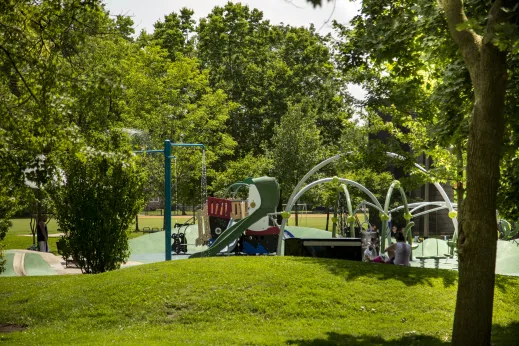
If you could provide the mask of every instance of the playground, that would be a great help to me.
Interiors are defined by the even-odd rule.
[[[207,345],[211,343],[225,345],[245,344],[340,345],[402,344],[447,345],[450,339],[458,276],[456,252],[453,247],[456,233],[449,240],[430,238],[418,241],[409,234],[416,218],[423,214],[424,203],[407,203],[405,193],[397,181],[390,184],[385,202],[381,204],[367,188],[356,182],[338,177],[322,178],[306,184],[306,180],[324,164],[320,164],[300,181],[284,208],[279,210],[279,188],[275,179],[267,177],[247,179],[238,184],[247,187],[247,199],[209,197],[203,209],[197,211],[194,218],[166,215],[168,222],[162,217],[141,215],[139,219],[140,231],[129,233],[130,257],[121,269],[98,275],[62,275],[82,272],[73,263],[69,264],[58,254],[15,249],[7,251],[7,271],[2,274],[0,294],[6,297],[0,308],[0,313],[8,323],[0,327],[21,332],[6,334],[0,329],[0,340],[13,344],[34,344],[48,335],[53,344],[74,343],[104,344],[109,342],[162,343],[166,333],[173,344]],[[496,282],[492,342],[497,345],[509,345],[518,340],[519,306],[515,303],[519,272],[519,246],[512,240],[499,240],[496,270]],[[362,251],[369,243],[371,225],[365,213],[366,205],[381,214],[379,240],[382,248],[393,242],[390,232],[390,214],[396,210],[405,209],[406,238],[413,249],[411,267],[362,262]],[[306,215],[294,226],[292,208],[306,191],[321,184],[333,184],[343,206],[334,210],[329,231],[308,226],[322,227],[326,222],[324,215]],[[350,188],[360,189],[368,198],[355,208],[349,199]],[[436,201],[431,210],[448,208],[452,221],[456,222],[455,204],[450,201]],[[292,257],[287,244],[301,243],[303,257]],[[388,206],[393,191],[398,191],[402,204],[392,209]],[[16,237],[30,243],[30,235],[20,231],[9,240],[17,244]],[[515,230],[502,221],[502,235],[510,237]],[[332,258],[318,258],[322,252],[322,248],[332,248]],[[57,239],[60,235],[54,225],[49,234]],[[392,299],[377,299],[389,295]],[[25,279],[12,276],[30,276]]]
[[[456,204],[449,200],[441,185],[434,183],[445,201],[408,203],[405,192],[398,181],[391,182],[383,206],[366,187],[354,181],[337,177],[323,178],[307,184],[307,180],[324,166],[343,158],[345,154],[329,158],[312,168],[298,183],[285,206],[284,212],[279,210],[279,188],[275,179],[266,177],[244,180],[229,187],[228,194],[232,197],[227,199],[209,197],[204,207],[192,217],[188,216],[171,215],[171,187],[165,184],[169,210],[164,217],[140,215],[140,230],[131,233],[129,239],[130,258],[122,267],[172,260],[214,256],[247,255],[282,255],[286,253],[284,240],[288,238],[311,239],[317,247],[327,246],[333,248],[339,245],[339,239],[362,239],[362,253],[375,240],[381,254],[389,244],[395,242],[390,233],[391,213],[403,209],[406,222],[405,236],[412,250],[410,263],[411,267],[457,270],[457,254],[455,248],[457,233]],[[78,269],[57,255],[21,249],[7,250],[7,269],[1,276],[23,276],[80,273]],[[324,215],[303,215],[300,221],[307,224],[303,226],[287,225],[293,214],[292,208],[307,191],[322,184],[334,184],[337,190],[337,206],[331,219],[330,231],[323,230],[324,224],[329,222]],[[498,241],[496,268],[496,274],[519,276],[519,243],[513,239],[518,230],[505,220],[500,220],[499,228],[503,239]],[[454,227],[453,237],[420,239],[412,236],[413,219],[423,215],[447,208]],[[380,226],[381,232],[370,232],[372,226],[366,213],[367,207],[380,214],[382,222]],[[352,187],[362,191],[368,198],[353,209],[349,191]],[[390,208],[393,192],[397,192],[401,200],[401,206]],[[248,199],[236,199],[237,192],[245,186],[248,191]],[[164,179],[171,180],[170,171],[166,170]],[[51,232],[50,239],[61,235]],[[415,164],[420,171],[427,172],[424,168]],[[320,239],[328,239],[322,244],[318,244]],[[386,153],[390,157],[397,157],[392,153]],[[29,234],[18,234],[18,236],[29,236]],[[338,205],[342,199],[342,208]],[[203,189],[202,196],[207,194]],[[171,156],[166,149],[165,154]]]

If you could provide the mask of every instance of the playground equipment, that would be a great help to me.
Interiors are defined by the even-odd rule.
[[[499,238],[506,241],[512,241],[516,242],[517,238],[519,235],[519,225],[516,223],[511,223],[504,219],[498,219],[498,224]]]
[[[135,151],[135,153],[144,153],[148,154],[159,153],[163,153],[164,157],[164,179],[165,213],[164,218],[165,222],[164,226],[165,232],[165,260],[168,261],[172,259],[172,245],[171,222],[171,198],[171,159],[175,157],[171,155],[172,147],[202,147],[202,191],[203,197],[207,194],[204,190],[204,186],[207,186],[205,174],[206,170],[205,165],[205,147],[203,144],[185,143],[173,143],[169,140],[164,140],[164,149],[160,150],[149,150]]]
[[[426,202],[419,204],[411,204],[412,208],[410,212],[405,194],[398,181],[394,181],[389,187],[383,207],[374,195],[364,186],[354,181],[337,177],[321,179],[313,182],[302,188],[308,178],[323,167],[347,155],[339,154],[325,160],[314,167],[301,179],[292,193],[286,205],[281,224],[278,228],[273,216],[281,214],[274,212],[279,200],[279,190],[274,178],[263,178],[251,179],[231,185],[228,190],[232,198],[236,198],[243,187],[249,186],[249,201],[208,198],[207,207],[198,214],[199,237],[196,245],[209,244],[209,248],[199,253],[193,254],[192,257],[213,256],[223,251],[229,252],[234,251],[249,253],[276,253],[282,256],[282,246],[283,238],[279,234],[284,234],[287,220],[295,204],[304,193],[313,187],[323,183],[333,183],[337,184],[339,192],[345,196],[348,217],[341,223],[348,227],[342,227],[341,232],[344,236],[344,229],[349,227],[349,237],[355,236],[355,222],[359,227],[359,233],[363,231],[360,223],[356,218],[356,210],[353,210],[348,187],[352,186],[364,192],[369,198],[363,202],[363,207],[368,206],[379,212],[382,220],[380,251],[384,250],[391,240],[388,224],[390,213],[404,207],[404,217],[408,226],[412,218],[430,212],[442,209],[447,209],[455,227],[454,242],[457,234],[457,224],[455,206],[448,198],[440,184],[434,183],[445,202]],[[148,152],[162,152],[170,163],[171,157],[171,146],[204,146],[200,144],[172,144],[166,141],[164,150]],[[398,191],[404,205],[392,210],[388,210],[394,189]],[[171,210],[166,215],[166,235],[171,245]],[[178,236],[176,249],[182,251],[185,239]],[[171,247],[166,240],[166,260],[171,259]],[[436,205],[436,208],[418,213],[414,213],[427,205]],[[406,239],[412,244],[411,227],[406,227]],[[165,191],[167,201],[166,210],[170,209],[171,204],[170,192]],[[404,159],[393,153],[387,152],[387,156],[399,159]],[[423,172],[428,172],[419,164],[414,165]],[[335,216],[333,236],[336,236],[336,218]],[[277,248],[272,248],[273,238],[277,241]],[[166,190],[170,190],[170,185],[166,182]],[[166,157],[166,151],[169,144],[169,151]],[[259,203],[251,200],[255,198]],[[166,174],[171,172],[166,169]]]
[[[389,210],[389,205],[394,188],[398,189],[402,198],[403,206],[405,210],[404,217],[408,225],[413,216],[409,210],[405,194],[398,181],[394,181],[391,185],[386,196],[384,207],[383,209],[381,205],[371,192],[366,188],[360,184],[346,179],[342,179],[337,177],[321,179],[313,182],[302,188],[308,179],[315,173],[327,165],[340,159],[349,153],[335,155],[323,161],[311,169],[298,183],[291,194],[286,206],[284,215],[289,216],[293,206],[302,195],[311,188],[319,184],[333,182],[337,183],[341,182],[347,185],[351,185],[359,189],[368,195],[370,201],[363,202],[381,213],[380,214],[383,222],[381,231],[382,239],[381,250],[385,250],[385,241],[391,242],[390,233],[388,232]],[[434,185],[438,190],[444,200],[445,206],[448,210],[454,226],[454,230],[453,242],[457,237],[457,214],[452,203],[441,185],[435,182]],[[283,240],[281,236],[278,241],[277,254],[282,256],[282,244]],[[403,160],[403,157],[391,152],[386,152],[386,156]],[[284,232],[286,225],[286,218],[283,218],[280,228],[280,232]],[[411,244],[412,242],[410,228],[405,236]],[[422,172],[427,173],[426,169],[415,163],[414,165]],[[353,210],[349,209],[350,214],[353,218]],[[346,189],[345,194],[348,199],[349,195]],[[431,212],[434,210],[429,210],[426,212]]]
[[[213,224],[218,224],[219,220],[231,220],[231,214],[242,216],[240,220],[230,223],[229,227],[223,231],[221,228],[215,227],[210,230],[215,238],[207,250],[193,254],[190,258],[214,256],[238,241],[241,237],[242,240],[241,247],[246,250],[247,245],[254,247],[247,240],[252,241],[256,237],[264,237],[270,235],[275,235],[279,236],[279,229],[276,227],[269,227],[269,214],[274,214],[279,201],[279,187],[277,182],[274,178],[266,177],[251,179],[245,181],[249,186],[248,215],[244,215],[243,210],[239,205],[235,204],[236,209],[233,209],[233,205],[231,200],[219,199],[209,199],[207,208],[209,217],[213,217]],[[259,249],[263,252],[266,253],[266,249]],[[263,247],[259,242],[258,247]],[[245,239],[242,238],[245,232]]]

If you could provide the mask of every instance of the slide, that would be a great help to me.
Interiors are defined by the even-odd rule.
[[[223,232],[207,250],[193,254],[189,258],[207,257],[216,255],[237,239],[251,226],[269,213],[275,212],[277,206],[279,201],[279,187],[275,178],[267,177],[262,177],[260,178],[255,178],[247,182],[255,185],[260,195],[260,206],[251,214],[235,223]]]

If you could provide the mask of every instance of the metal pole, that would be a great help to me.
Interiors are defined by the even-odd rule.
[[[165,260],[169,262],[172,258],[171,230],[171,156],[171,144],[170,140],[165,140],[164,145],[165,169],[165,178],[164,184],[165,194],[165,211],[164,215],[165,219]]]
[[[178,215],[178,183],[177,166],[177,161],[176,157],[174,157],[175,167],[175,215]]]

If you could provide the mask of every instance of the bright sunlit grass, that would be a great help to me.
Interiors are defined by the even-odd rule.
[[[114,344],[237,345],[358,345],[391,344],[436,345],[447,344],[450,338],[457,286],[457,272],[388,266],[336,260],[280,257],[232,257],[167,262],[135,267],[98,275],[0,278],[0,323],[11,323],[29,326],[26,331],[0,335],[0,340],[8,344]],[[519,278],[498,276],[496,287],[493,340],[496,344],[509,345],[519,340]]]

